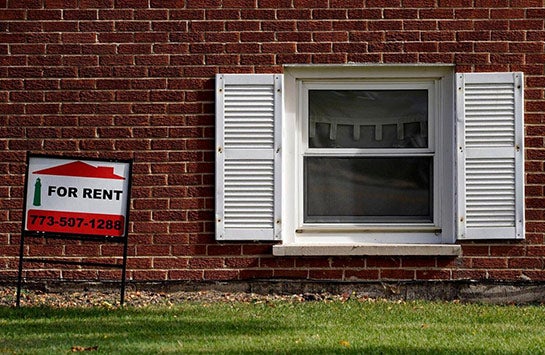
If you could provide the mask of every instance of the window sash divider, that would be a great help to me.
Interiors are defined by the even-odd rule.
[[[435,152],[432,150],[427,148],[405,149],[346,149],[324,148],[308,148],[302,155],[306,157],[312,156],[313,157],[353,157],[396,157],[419,156],[434,156]]]

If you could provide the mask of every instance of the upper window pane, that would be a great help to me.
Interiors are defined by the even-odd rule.
[[[308,91],[309,143],[309,148],[428,148],[428,90],[318,90],[312,89]]]

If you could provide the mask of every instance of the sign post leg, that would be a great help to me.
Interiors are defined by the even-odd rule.
[[[128,238],[126,237],[124,238],[123,259],[122,271],[121,280],[121,287],[120,302],[120,306],[124,305],[125,292],[126,280],[126,268],[127,258]]]
[[[19,256],[18,275],[17,288],[16,303],[16,307],[20,307],[20,302],[22,283],[23,262],[24,254],[24,233],[22,233],[21,236],[20,247]]]

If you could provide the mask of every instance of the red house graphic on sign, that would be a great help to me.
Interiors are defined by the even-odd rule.
[[[121,176],[114,174],[114,168],[110,167],[100,166],[96,167],[92,165],[79,161],[73,162],[57,166],[36,171],[32,174],[55,175],[77,177],[97,178],[108,179],[124,180],[125,178]]]

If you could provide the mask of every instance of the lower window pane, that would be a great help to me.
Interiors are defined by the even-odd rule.
[[[311,223],[356,223],[375,222],[379,223],[420,222],[432,222],[433,198],[432,157],[391,157],[355,158],[305,157],[304,162],[304,221]]]

